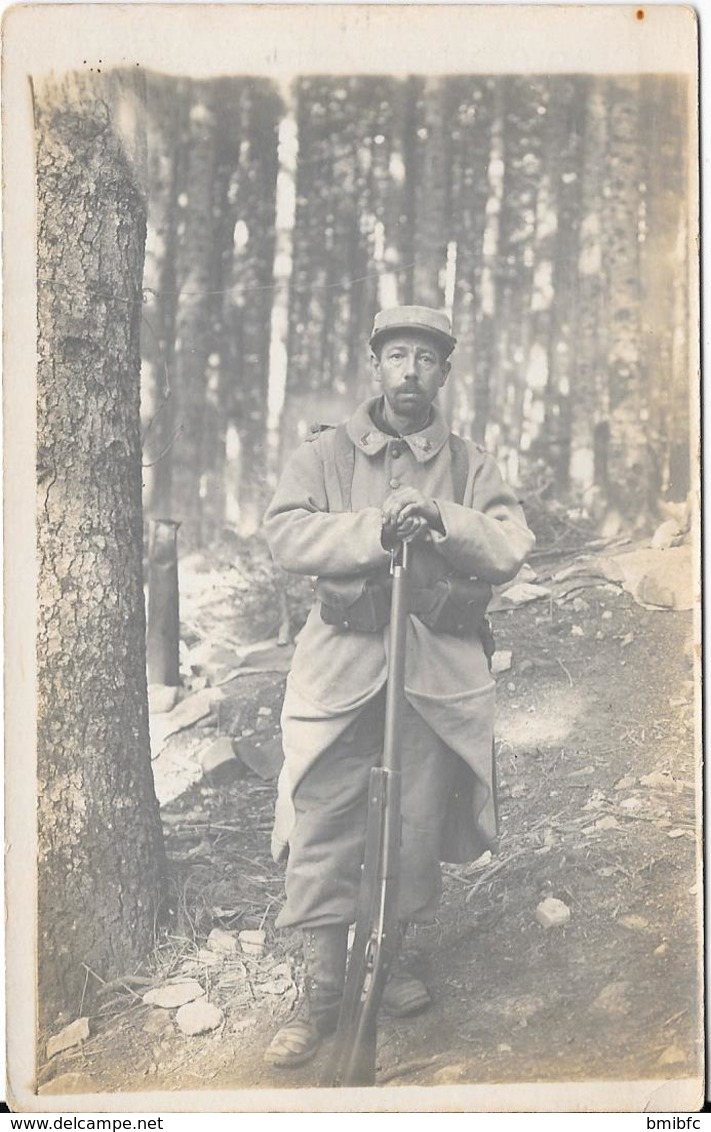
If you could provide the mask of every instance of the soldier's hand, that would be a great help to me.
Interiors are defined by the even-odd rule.
[[[442,530],[441,516],[436,503],[414,487],[403,486],[392,491],[384,500],[382,508],[384,525],[394,522],[400,534],[400,538],[413,537],[418,531],[432,528],[436,530]]]
[[[383,521],[381,528],[381,543],[384,549],[388,552],[392,551],[398,544],[402,540],[398,534],[397,523],[390,521],[387,522]]]

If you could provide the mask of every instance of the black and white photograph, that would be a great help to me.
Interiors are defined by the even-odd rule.
[[[694,11],[680,5],[28,5],[4,13],[3,52],[7,1011],[9,1104],[16,1111],[694,1111],[703,1101],[699,278],[697,32]]]

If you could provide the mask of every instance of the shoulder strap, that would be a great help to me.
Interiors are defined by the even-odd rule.
[[[315,424],[310,427],[310,434],[306,436],[306,441],[316,441],[322,434],[327,433],[327,443],[321,447],[321,455],[324,462],[327,483],[333,488],[337,487],[338,497],[331,500],[334,511],[351,511],[352,482],[355,464],[355,447],[348,434],[346,424],[342,423],[336,426],[320,424]],[[331,497],[335,492],[331,491]]]
[[[452,433],[449,439],[451,459],[451,468],[454,502],[461,505],[464,501],[469,473],[469,450],[466,440]]]
[[[355,447],[348,433],[346,423],[341,423],[334,428],[333,438],[335,467],[336,475],[340,486],[343,511],[351,511],[351,498],[352,486],[355,464]]]

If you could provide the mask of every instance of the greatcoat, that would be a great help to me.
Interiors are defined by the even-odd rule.
[[[394,486],[411,485],[438,504],[444,532],[431,531],[414,549],[418,586],[448,571],[497,585],[514,577],[535,542],[516,497],[504,482],[493,457],[468,440],[469,470],[462,504],[455,502],[449,427],[436,405],[426,429],[398,438],[379,430],[370,414],[379,402],[375,397],[361,405],[347,423],[347,433],[355,448],[350,511],[340,511],[342,496],[334,454],[334,430],[326,430],[301,445],[287,463],[265,518],[265,531],[275,562],[288,572],[334,579],[388,570],[389,556],[381,543],[381,505]],[[462,637],[430,631],[416,615],[409,616],[405,692],[410,704],[461,760],[441,852],[442,860],[471,861],[496,842],[495,787],[493,759],[494,684],[479,636]],[[292,795],[306,772],[380,690],[387,679],[388,630],[346,633],[324,622],[317,602],[299,636],[287,684],[282,716],[284,763],[280,777],[272,849],[275,860],[286,854],[293,820]]]

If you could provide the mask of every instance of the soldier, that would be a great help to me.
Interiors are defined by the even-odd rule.
[[[493,458],[477,445],[452,434],[434,399],[450,373],[450,355],[456,343],[447,315],[422,306],[403,306],[378,313],[370,340],[373,371],[383,393],[363,403],[343,426],[316,430],[287,463],[264,523],[274,560],[287,571],[317,577],[316,601],[299,639],[287,683],[282,719],[285,761],[280,779],[272,848],[276,859],[287,854],[286,901],[276,925],[303,928],[306,977],[304,1000],[267,1049],[265,1059],[274,1066],[292,1068],[313,1057],[323,1037],[335,1030],[344,983],[348,927],[355,919],[365,835],[369,772],[382,756],[390,551],[394,540],[408,538],[415,546],[404,688],[408,707],[402,728],[402,842],[398,913],[402,936],[408,923],[432,923],[441,891],[440,861],[471,861],[496,843],[493,760],[494,684],[489,670],[485,612],[493,585],[515,576],[535,541],[517,501],[503,481]],[[430,1005],[429,990],[399,962],[393,966],[381,1004],[386,1013],[403,1018]]]

